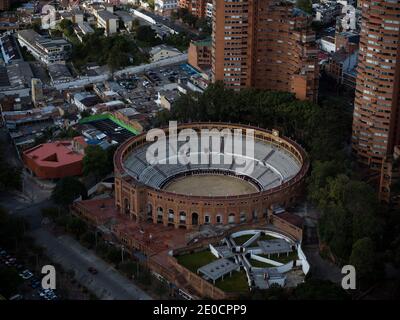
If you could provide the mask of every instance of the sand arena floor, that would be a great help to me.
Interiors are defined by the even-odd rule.
[[[227,196],[240,195],[258,192],[258,189],[250,183],[241,179],[230,176],[218,175],[194,175],[180,178],[172,181],[164,187],[164,190],[180,194],[199,196]]]

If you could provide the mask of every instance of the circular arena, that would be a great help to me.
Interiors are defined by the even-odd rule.
[[[280,136],[278,132],[249,126],[224,123],[190,123],[179,125],[174,132],[171,128],[162,128],[165,135],[166,147],[163,151],[157,150],[158,162],[149,162],[148,157],[152,141],[148,141],[145,133],[128,140],[119,147],[114,156],[116,205],[120,213],[128,215],[131,219],[190,229],[204,224],[225,225],[260,221],[268,218],[268,214],[274,206],[285,206],[296,200],[301,195],[304,183],[304,179],[309,167],[309,161],[306,153],[302,147],[290,139]],[[252,133],[252,148],[248,147],[246,135]],[[176,141],[172,138],[175,133],[187,138]],[[190,155],[189,163],[182,163],[181,158]],[[209,134],[205,138],[197,138],[204,130]],[[228,140],[230,132],[236,140]],[[238,136],[239,131],[244,135]]]

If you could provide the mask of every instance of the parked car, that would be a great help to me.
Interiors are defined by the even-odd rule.
[[[25,270],[20,273],[19,272],[19,276],[20,276],[25,280],[27,280],[33,277],[33,273],[31,272],[27,269]]]
[[[5,264],[8,266],[15,266],[16,264],[16,258],[10,257],[9,259],[5,261]]]
[[[16,267],[17,270],[20,271],[25,268],[24,267],[22,264],[17,264]]]
[[[89,267],[88,270],[90,273],[96,275],[98,272],[98,270],[93,267]]]

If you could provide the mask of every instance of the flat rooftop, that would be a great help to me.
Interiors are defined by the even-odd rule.
[[[219,279],[225,275],[230,273],[233,271],[237,270],[240,266],[233,262],[227,259],[223,258],[212,262],[198,269],[198,273],[199,272],[206,276],[206,278],[210,279],[213,281],[215,281]]]
[[[262,250],[264,254],[265,254],[287,253],[292,251],[292,247],[290,243],[283,239],[274,239],[272,240],[258,241],[258,245]]]
[[[46,143],[27,150],[24,153],[25,156],[35,161],[39,165],[50,167],[56,167],[66,165],[77,162],[82,161],[83,155],[77,153],[72,150],[72,145],[70,141],[57,141],[59,142]]]

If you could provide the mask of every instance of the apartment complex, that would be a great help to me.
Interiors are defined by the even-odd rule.
[[[179,7],[188,9],[188,10],[191,14],[200,18],[202,18],[206,17],[207,5],[208,2],[211,2],[211,0],[179,0]]]
[[[400,64],[396,58],[400,48],[399,43],[400,35],[399,31],[400,23],[400,2],[393,0],[364,0],[360,1],[362,11],[362,25],[360,37],[360,46],[354,109],[352,142],[354,153],[357,155],[359,162],[367,166],[372,170],[378,171],[382,169],[382,164],[386,156],[392,156],[395,146],[400,144],[399,111],[399,98]]]
[[[296,8],[292,2],[279,0],[245,0],[241,1],[229,0],[214,0],[213,5],[212,69],[213,75],[213,81],[223,81],[226,87],[238,90],[247,87],[254,87],[268,90],[285,91],[294,93],[298,99],[316,101],[318,90],[318,78],[319,74],[315,38],[315,34],[311,29],[312,17],[304,12]]]
[[[5,11],[9,9],[11,4],[11,1],[9,0],[0,0],[0,10],[4,10]]]
[[[51,38],[43,36],[31,29],[26,30],[22,30],[17,33],[17,38],[21,46],[22,47],[26,47],[29,52],[37,59],[40,60],[46,64],[65,62],[68,58],[71,52],[72,45],[66,40],[62,38]]]

